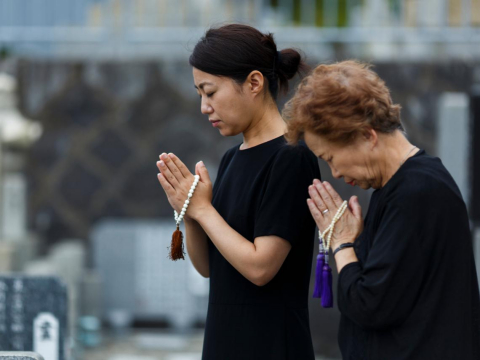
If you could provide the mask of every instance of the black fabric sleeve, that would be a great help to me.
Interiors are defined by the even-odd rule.
[[[422,241],[428,238],[423,224],[425,220],[425,207],[414,197],[408,196],[402,200],[401,204],[387,204],[367,258],[363,266],[358,262],[348,264],[341,270],[338,280],[338,307],[343,314],[362,327],[374,329],[380,329],[397,324],[404,320],[413,307],[420,291],[425,274],[428,259],[426,253],[423,249],[426,244],[419,246]]]
[[[294,246],[307,219],[311,218],[306,201],[309,196],[307,187],[313,182],[314,178],[320,178],[320,173],[317,158],[307,147],[301,145],[294,147],[287,146],[277,154],[272,166],[255,219],[254,232],[254,238],[273,235],[283,238]]]

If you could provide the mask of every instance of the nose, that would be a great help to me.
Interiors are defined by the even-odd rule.
[[[207,115],[205,114],[209,114],[213,112],[213,108],[205,101],[203,97],[202,96],[201,107],[201,113]]]
[[[339,179],[343,177],[342,176],[334,167],[331,167],[332,175],[335,179]]]

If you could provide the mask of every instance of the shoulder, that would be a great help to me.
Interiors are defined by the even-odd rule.
[[[436,202],[448,200],[451,201],[463,201],[458,187],[452,177],[439,158],[431,156],[423,152],[421,155],[410,158],[398,172],[398,176],[396,176],[393,183],[388,192],[389,196],[388,200],[406,206],[417,206],[424,204],[429,207]]]
[[[300,142],[296,145],[290,145],[286,143],[281,146],[277,152],[275,156],[274,161],[278,162],[283,161],[300,164],[301,162],[314,164],[318,166],[318,161],[316,157],[306,145],[304,142]]]
[[[288,178],[295,177],[308,179],[309,182],[316,178],[320,178],[320,171],[317,157],[312,153],[304,143],[300,143],[294,146],[284,143],[277,151],[272,158],[271,164],[271,168],[274,173],[278,174],[284,178]]]

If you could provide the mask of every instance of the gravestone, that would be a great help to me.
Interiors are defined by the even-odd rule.
[[[1,213],[2,217],[1,222],[1,230],[2,238],[17,242],[25,239],[27,235],[26,217],[27,211],[27,205],[26,196],[27,188],[25,176],[20,173],[9,173],[3,175],[3,184],[2,195],[3,197]]]
[[[67,291],[65,285],[61,283],[59,279],[54,277],[33,277],[20,275],[2,276],[0,278],[0,351],[33,351],[43,356],[44,360],[65,360],[65,342],[67,330]]]
[[[0,352],[0,360],[46,360],[42,356],[37,353],[31,352]]]

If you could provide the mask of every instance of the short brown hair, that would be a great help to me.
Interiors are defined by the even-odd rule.
[[[392,103],[390,93],[383,80],[374,72],[370,69],[370,65],[351,60],[328,65],[319,65],[306,77],[301,81],[293,98],[287,102],[283,111],[283,116],[288,124],[288,131],[286,136],[290,144],[296,144],[303,136],[306,130],[325,137],[329,141],[346,144],[352,141],[360,134],[369,128],[384,133],[391,133],[397,130],[404,131],[400,118],[400,105]]]

